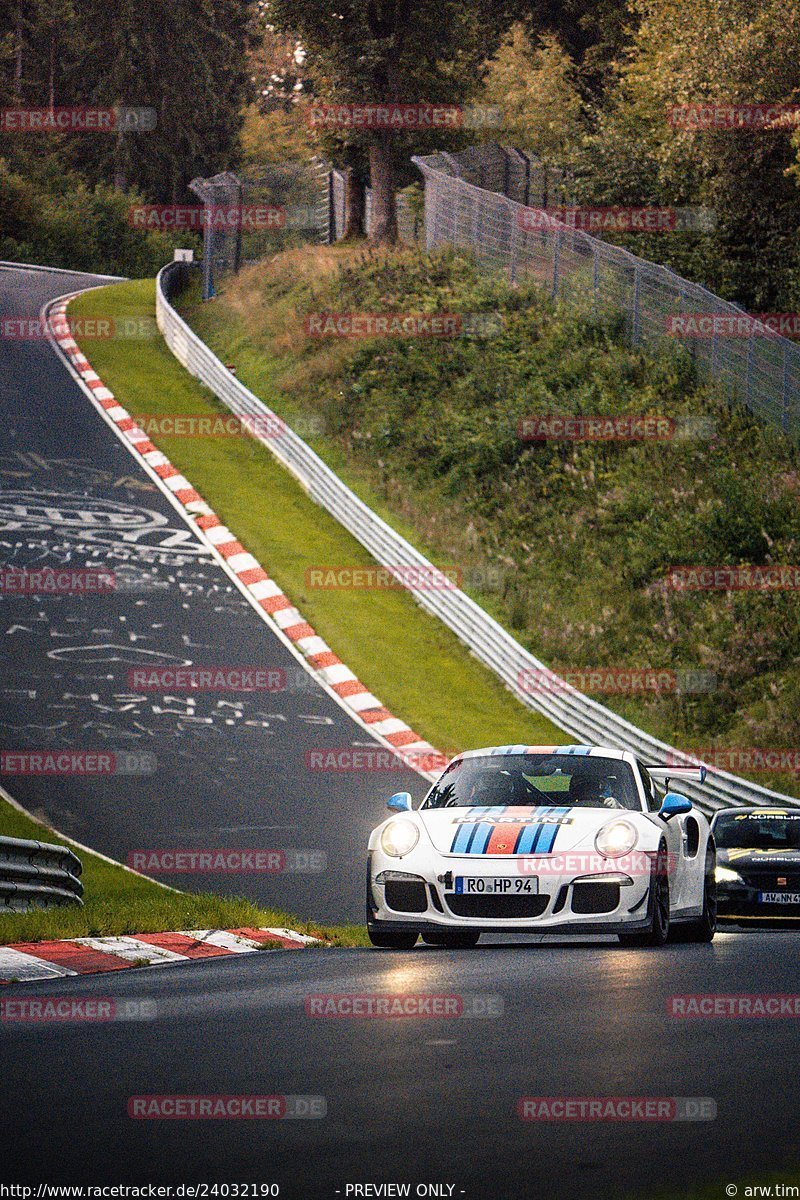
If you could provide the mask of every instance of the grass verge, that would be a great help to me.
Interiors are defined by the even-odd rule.
[[[253,927],[286,927],[324,938],[336,946],[368,945],[365,928],[340,926],[322,927],[277,910],[263,908],[243,898],[226,898],[204,893],[186,893],[173,891],[84,849],[75,849],[83,865],[84,905],[35,910],[28,913],[0,914],[0,944],[92,936],[106,936],[195,929]],[[10,837],[25,838],[74,846],[70,840],[48,828],[0,797],[0,834]]]

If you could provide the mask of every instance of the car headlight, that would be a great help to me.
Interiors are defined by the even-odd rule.
[[[416,824],[409,820],[401,818],[390,822],[384,829],[381,835],[381,846],[385,853],[392,857],[401,857],[409,853],[417,844],[419,837],[419,831]]]
[[[627,854],[635,848],[638,838],[638,832],[631,822],[623,819],[615,819],[602,827],[595,837],[595,847],[602,856],[615,858]]]
[[[723,865],[717,865],[715,869],[715,876],[716,882],[723,882],[744,884],[744,880],[740,874],[733,870]]]

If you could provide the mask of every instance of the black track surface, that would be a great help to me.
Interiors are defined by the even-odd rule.
[[[96,411],[44,339],[0,341],[0,567],[61,567],[110,569],[129,590],[102,596],[0,597],[0,749],[127,750],[156,755],[152,774],[57,778],[5,775],[0,781],[18,801],[76,839],[123,861],[136,850],[242,848],[303,850],[314,854],[312,865],[328,861],[324,873],[158,875],[166,883],[252,897],[322,921],[363,920],[363,866],[367,832],[385,816],[385,798],[399,788],[424,795],[425,780],[406,769],[337,774],[306,769],[307,751],[375,744],[314,681],[256,613]],[[141,664],[256,665],[286,671],[287,689],[272,694],[203,693],[191,698],[130,691],[128,669]],[[0,313],[36,318],[43,302],[92,283],[93,278],[0,269]]]

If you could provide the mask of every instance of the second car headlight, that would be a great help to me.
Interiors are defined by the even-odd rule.
[[[715,869],[715,876],[716,882],[737,883],[744,884],[744,879],[735,871],[723,865],[717,865]]]
[[[629,821],[622,819],[615,819],[601,828],[595,839],[595,846],[602,856],[615,858],[627,854],[635,847],[639,836],[636,829]]]
[[[402,818],[390,822],[384,829],[380,839],[382,848],[386,854],[392,857],[401,857],[409,853],[417,844],[419,837],[419,831],[417,825],[412,821]]]

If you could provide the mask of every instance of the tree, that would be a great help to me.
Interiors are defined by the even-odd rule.
[[[296,33],[308,55],[309,70],[317,101],[329,105],[358,105],[415,104],[426,101],[441,105],[462,103],[478,91],[477,68],[487,49],[485,11],[476,0],[344,0],[334,4],[326,0],[272,0],[269,13],[277,28]],[[373,125],[366,128],[322,129],[322,140],[336,149],[341,163],[346,150],[354,176],[364,161],[368,161],[373,203],[373,241],[394,242],[397,238],[395,197],[400,161],[441,139],[442,130],[434,131],[434,138],[418,129],[408,133]]]
[[[707,206],[716,212],[717,224],[709,264],[716,273],[702,282],[757,310],[796,304],[791,294],[798,268],[797,231],[800,226],[800,195],[790,171],[795,160],[792,125],[773,128],[706,128],[672,122],[667,115],[677,106],[698,104],[739,105],[794,103],[800,99],[800,11],[777,0],[763,0],[755,11],[748,0],[730,0],[724,5],[709,5],[703,0],[636,0],[637,30],[629,54],[618,66],[584,162],[584,179],[594,202],[627,204],[646,203]]]
[[[553,34],[544,34],[534,46],[525,27],[519,22],[512,27],[495,54],[487,63],[485,74],[485,96],[488,103],[500,107],[504,115],[502,131],[505,137],[515,145],[532,150],[546,166],[563,171],[571,166],[583,136],[583,104],[577,84],[577,67]]]

